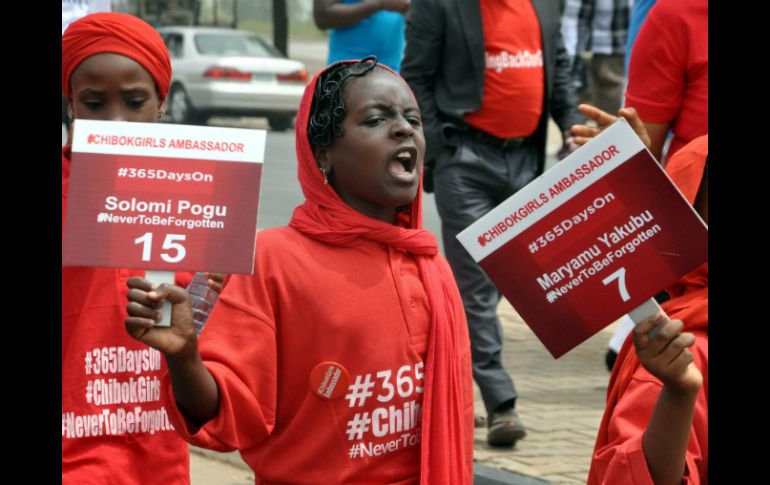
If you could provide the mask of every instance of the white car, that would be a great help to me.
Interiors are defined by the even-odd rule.
[[[272,130],[283,131],[291,127],[293,118],[297,111],[308,77],[303,63],[285,58],[276,48],[255,33],[225,28],[194,27],[179,26],[157,28],[169,49],[173,71],[167,103],[167,115],[170,122],[186,124],[204,124],[210,116],[265,116]]]

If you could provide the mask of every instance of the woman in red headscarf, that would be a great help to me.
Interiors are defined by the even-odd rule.
[[[194,334],[189,303],[180,287],[164,286],[154,289],[140,277],[131,279],[126,329],[136,338],[163,352],[168,362],[170,382],[164,380],[172,422],[190,443],[222,451],[238,450],[255,472],[257,483],[471,484],[472,476],[473,402],[468,335],[462,305],[450,268],[438,252],[436,239],[421,227],[421,173],[425,144],[418,105],[404,80],[390,70],[376,65],[376,59],[334,64],[317,75],[305,90],[295,126],[300,183],[307,200],[296,209],[288,227],[264,230],[258,233],[254,276],[232,276],[198,341]],[[157,304],[168,298],[174,305],[171,329],[153,328]]]
[[[124,269],[73,267],[62,268],[62,483],[67,484],[166,484],[189,484],[189,452],[187,446],[170,424],[160,391],[160,378],[165,365],[158,352],[130,338],[120,326],[125,317],[126,282],[130,276],[143,276],[145,272]],[[153,28],[137,17],[115,13],[95,13],[69,25],[62,38],[62,86],[67,99],[71,119],[155,122],[161,115],[171,75],[169,55],[161,38]],[[65,145],[62,154],[62,229],[66,211],[71,149]],[[186,285],[191,277],[186,274],[177,274],[177,284]]]

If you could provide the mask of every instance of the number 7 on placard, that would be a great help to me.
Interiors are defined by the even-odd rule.
[[[617,280],[620,294],[621,298],[625,302],[631,299],[627,289],[625,281],[625,276],[626,272],[625,267],[621,267],[621,268],[611,274],[602,280],[602,283],[607,287],[613,280]]]

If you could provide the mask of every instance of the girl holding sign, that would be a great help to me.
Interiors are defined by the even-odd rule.
[[[160,395],[160,380],[166,364],[157,351],[128,337],[119,324],[125,319],[126,282],[130,277],[144,275],[144,271],[110,268],[72,267],[63,266],[62,272],[62,484],[189,484],[189,449],[171,425]],[[162,113],[171,75],[170,59],[162,39],[150,25],[133,16],[115,13],[97,13],[82,18],[69,26],[62,39],[62,87],[68,101],[69,118],[143,122],[156,122]],[[62,229],[64,225],[69,182],[71,149],[65,145],[62,151]],[[188,274],[177,273],[177,284],[187,285],[192,277]]]
[[[708,262],[679,280],[675,287],[668,289],[671,299],[661,305],[667,315],[662,314],[644,321],[635,328],[619,354],[609,385],[607,405],[597,438],[588,484],[621,483],[633,475],[634,483],[647,484],[707,483],[708,473]],[[692,141],[669,159],[666,171],[683,194],[708,224],[707,135]],[[657,328],[657,334],[650,339],[647,334]]]
[[[333,64],[317,75],[305,90],[296,124],[299,180],[307,200],[295,210],[289,226],[259,232],[254,276],[232,275],[199,341],[195,336],[190,308],[185,292],[176,286],[153,287],[142,278],[131,278],[126,328],[131,335],[166,354],[170,378],[163,384],[174,426],[190,443],[222,451],[239,450],[261,483],[471,484],[472,476],[473,403],[469,339],[461,301],[448,263],[439,255],[436,239],[421,227],[421,173],[425,144],[418,105],[404,79],[370,58]],[[153,328],[159,304],[168,298],[173,304],[172,328]]]
[[[661,305],[665,313],[648,319],[636,326],[622,348],[610,379],[606,410],[599,430],[588,480],[591,485],[624,483],[647,484],[694,484],[707,483],[708,477],[708,263],[704,263],[667,291],[672,298]],[[708,136],[704,135],[692,141],[671,157],[665,167],[666,172],[704,221],[708,225]],[[571,129],[581,145],[615,121],[616,117],[589,105],[581,105],[579,110],[599,126],[576,125]],[[619,112],[649,147],[650,139],[644,126],[633,108],[623,108]],[[647,335],[655,329],[657,333],[651,338]]]

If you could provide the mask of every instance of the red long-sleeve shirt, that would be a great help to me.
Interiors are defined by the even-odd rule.
[[[237,449],[255,472],[257,484],[308,483],[417,484],[420,472],[420,421],[431,308],[413,256],[376,242],[364,241],[352,248],[324,244],[288,227],[259,232],[254,276],[232,276],[198,341],[203,361],[218,383],[220,398],[219,415],[198,430],[190,428],[176,408],[169,409],[172,421],[190,443],[223,451]],[[335,384],[333,372],[324,378],[328,366],[320,365],[320,373],[310,376],[318,365],[330,362],[344,369]],[[470,386],[469,348],[460,354],[468,373],[464,381]],[[332,400],[318,396],[331,387]],[[468,388],[466,406],[472,405],[472,390]],[[173,401],[168,381],[164,390]],[[451,274],[447,264],[442,262],[445,272]]]
[[[76,485],[168,485],[189,484],[189,448],[169,422],[160,387],[160,378],[166,367],[165,361],[159,352],[131,338],[125,330],[127,295],[126,280],[132,276],[144,276],[144,271],[109,268],[64,267],[62,271],[62,483]],[[70,156],[69,148],[64,149],[62,159],[62,228],[66,209]],[[192,276],[187,273],[177,273],[177,284],[187,286]]]

